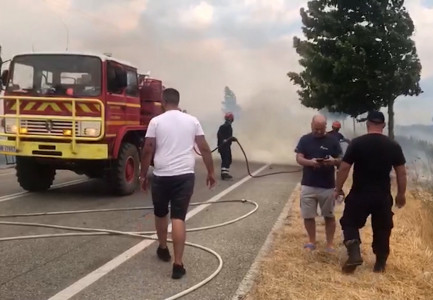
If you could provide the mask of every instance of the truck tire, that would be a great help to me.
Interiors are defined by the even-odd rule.
[[[40,192],[48,190],[51,186],[54,180],[57,171],[53,168],[51,166],[37,163],[34,159],[25,157],[16,157],[16,173],[20,186],[24,189],[30,192]]]
[[[113,163],[111,183],[116,194],[121,196],[133,194],[138,187],[139,167],[140,160],[138,150],[136,146],[130,143],[125,143],[121,146],[117,160]]]

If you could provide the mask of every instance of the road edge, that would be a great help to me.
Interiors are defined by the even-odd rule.
[[[4,170],[11,169],[15,167],[15,164],[6,165],[8,164],[4,165],[0,165],[0,170]]]
[[[267,237],[264,243],[260,249],[257,255],[250,268],[239,285],[237,290],[231,300],[240,300],[244,299],[251,290],[258,276],[261,262],[271,249],[275,236],[276,232],[280,230],[283,226],[284,222],[290,211],[294,202],[296,193],[300,188],[300,182],[298,182],[294,188],[287,201],[282,211],[278,217]]]

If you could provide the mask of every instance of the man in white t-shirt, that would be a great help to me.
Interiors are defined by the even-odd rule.
[[[193,150],[194,144],[197,144],[208,172],[206,182],[210,189],[215,185],[214,167],[211,152],[200,123],[195,117],[180,111],[178,107],[180,98],[178,91],[172,88],[164,89],[163,96],[164,113],[155,117],[150,121],[147,131],[142,160],[141,177],[143,191],[147,191],[148,183],[147,173],[153,156],[154,165],[152,187],[152,199],[154,207],[155,223],[159,244],[157,255],[162,261],[170,261],[171,257],[167,247],[168,213],[168,206],[170,202],[170,216],[172,223],[172,234],[174,249],[174,258],[172,278],[179,279],[186,273],[182,260],[186,237],[185,220],[190,200],[192,196],[195,182],[195,156]]]

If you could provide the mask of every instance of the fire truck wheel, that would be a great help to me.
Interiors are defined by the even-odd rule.
[[[16,173],[20,186],[24,189],[31,192],[40,192],[48,190],[51,186],[53,182],[55,177],[56,171],[55,169],[47,165],[40,164],[31,158],[21,157],[16,157]]]
[[[138,186],[139,168],[139,155],[137,147],[135,145],[128,143],[123,143],[119,152],[118,158],[115,162],[113,168],[113,176],[112,181],[114,189],[116,194],[121,195],[129,195],[134,193]]]

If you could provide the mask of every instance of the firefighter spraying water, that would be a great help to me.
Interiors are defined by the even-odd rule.
[[[229,173],[230,167],[232,163],[232,158],[231,147],[232,141],[234,141],[232,125],[234,118],[233,114],[229,112],[225,114],[224,118],[225,122],[219,128],[217,135],[218,152],[220,153],[221,159],[221,180],[229,180],[233,178]]]
[[[338,139],[339,143],[343,142],[350,143],[350,139],[345,138],[343,134],[339,132],[341,128],[341,123],[338,121],[334,121],[332,124],[332,130],[326,133],[329,135],[333,136]]]

